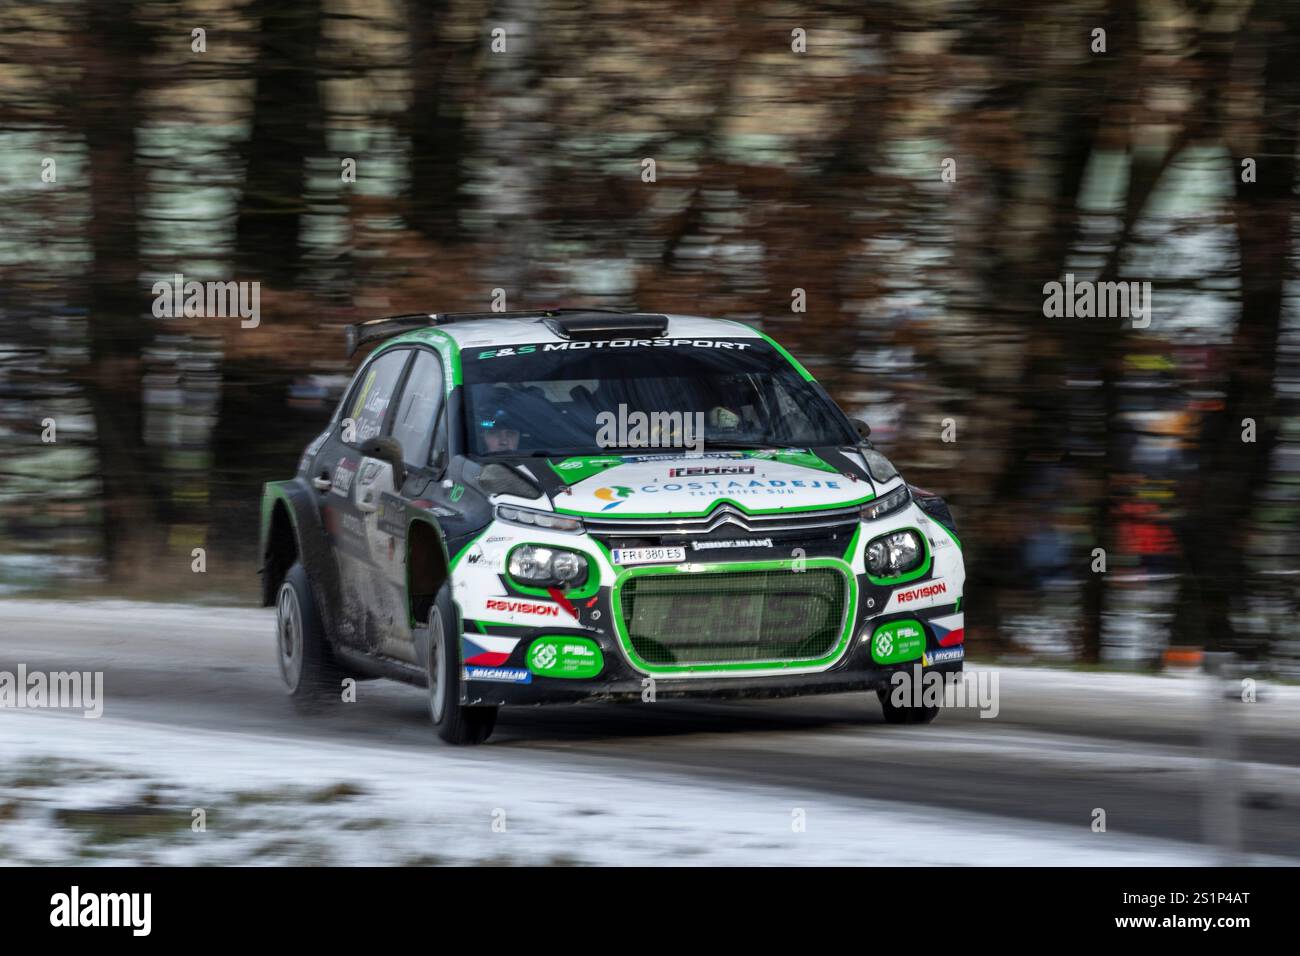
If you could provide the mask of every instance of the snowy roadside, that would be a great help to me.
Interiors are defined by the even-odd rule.
[[[700,783],[687,777],[607,774],[498,748],[475,751],[362,746],[190,729],[173,729],[122,719],[89,720],[68,713],[0,711],[0,861],[11,864],[423,864],[808,865],[1198,865],[1211,862],[1206,847],[959,812],[924,810],[881,801],[838,799],[784,789]],[[195,808],[206,813],[206,830],[192,829]]]

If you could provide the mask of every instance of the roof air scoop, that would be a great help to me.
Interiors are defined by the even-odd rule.
[[[563,338],[574,340],[586,340],[632,338],[657,338],[665,335],[668,327],[668,318],[661,314],[616,314],[594,312],[562,315],[547,318],[543,321],[554,333]]]

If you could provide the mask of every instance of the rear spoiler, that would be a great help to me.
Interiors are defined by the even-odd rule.
[[[416,313],[378,318],[345,326],[346,355],[350,359],[361,346],[369,342],[390,337],[399,333],[436,324],[434,314],[420,314]]]
[[[650,332],[656,330],[661,334],[667,320],[662,316],[646,316],[615,309],[588,307],[519,311],[403,314],[373,319],[345,326],[346,355],[350,359],[362,345],[416,329],[458,322],[502,318],[535,318],[563,324],[557,329],[565,338],[574,333],[580,336],[604,331],[628,333],[634,331]],[[561,318],[569,315],[581,316],[585,319]],[[569,324],[577,322],[578,328]]]

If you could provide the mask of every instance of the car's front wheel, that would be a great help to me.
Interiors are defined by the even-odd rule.
[[[933,721],[938,715],[940,708],[936,706],[901,704],[894,702],[892,689],[882,689],[877,691],[877,696],[880,701],[885,722],[891,724],[927,724]]]
[[[429,710],[437,735],[446,742],[455,745],[473,745],[485,742],[494,728],[498,709],[490,706],[465,707],[460,702],[462,664],[460,650],[461,642],[448,586],[444,586],[431,607],[424,638],[427,648],[426,660]]]
[[[281,674],[291,698],[296,704],[315,705],[340,692],[342,673],[334,661],[314,599],[306,570],[301,563],[295,563],[286,574],[277,595],[276,606],[277,655]]]

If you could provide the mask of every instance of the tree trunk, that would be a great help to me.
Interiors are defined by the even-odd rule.
[[[1240,257],[1241,313],[1226,364],[1227,374],[1222,410],[1207,419],[1203,433],[1202,464],[1183,539],[1189,570],[1182,585],[1175,621],[1176,639],[1215,650],[1235,651],[1256,659],[1267,647],[1236,633],[1232,620],[1233,606],[1250,587],[1247,559],[1250,524],[1267,478],[1277,435],[1274,383],[1284,290],[1290,256],[1296,170],[1297,124],[1300,119],[1300,14],[1285,0],[1273,0],[1255,9],[1244,45],[1247,57],[1257,44],[1263,57],[1260,134],[1256,144],[1257,182],[1245,183],[1236,167],[1236,223]],[[1243,420],[1256,422],[1256,441],[1243,442]]]
[[[245,173],[236,226],[236,262],[241,276],[285,287],[297,286],[303,267],[304,249],[300,234],[302,215],[306,211],[307,158],[324,154],[323,102],[318,82],[323,15],[322,0],[254,0],[251,12],[260,22],[256,59],[252,69],[255,87],[251,133],[243,149]]]
[[[90,241],[94,258],[89,278],[90,360],[84,388],[94,416],[102,490],[104,553],[109,578],[120,582],[155,560],[161,535],[157,473],[143,438],[142,350],[151,336],[148,296],[138,282],[139,245],[137,225],[137,201],[141,180],[136,161],[136,133],[140,120],[136,97],[141,87],[142,59],[147,39],[136,21],[130,0],[96,0],[88,5],[84,46],[86,71],[80,115],[89,155]]]
[[[406,121],[411,144],[411,176],[407,216],[411,225],[432,240],[449,243],[465,239],[459,216],[464,203],[465,174],[461,163],[466,141],[466,121],[463,104],[465,72],[469,70],[473,51],[463,49],[444,39],[450,14],[450,0],[408,0],[408,12],[412,82],[411,104]]]

